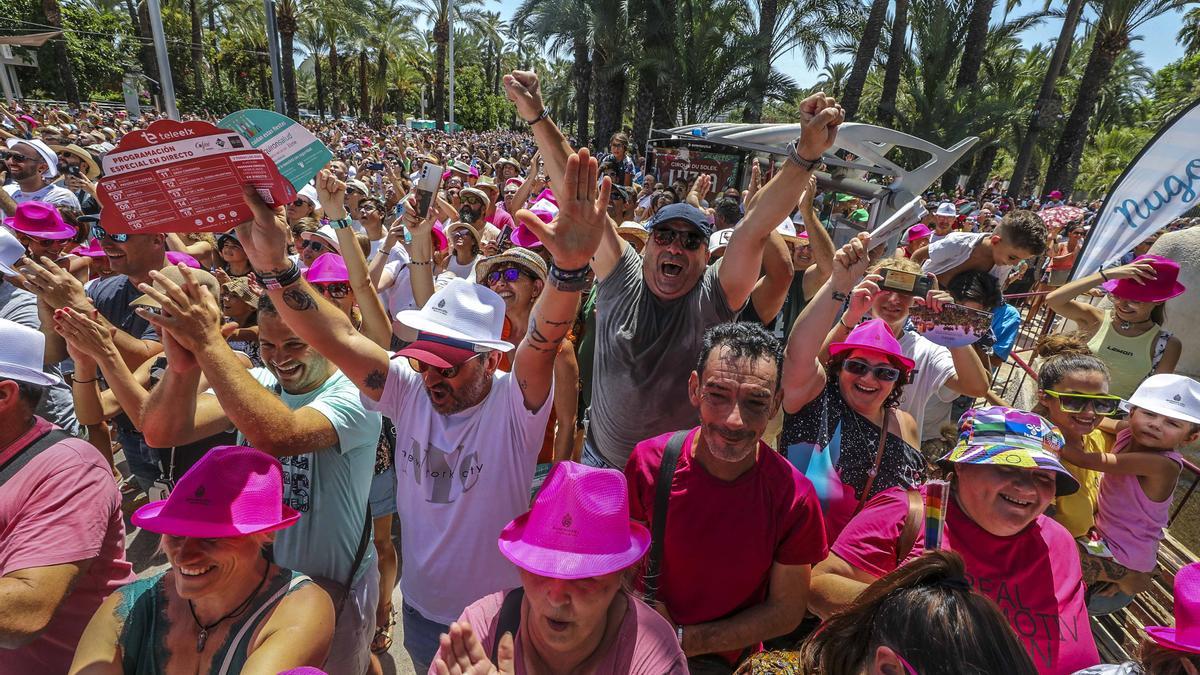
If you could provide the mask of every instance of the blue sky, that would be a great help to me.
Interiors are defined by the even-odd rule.
[[[1143,53],[1145,65],[1156,70],[1183,56],[1183,49],[1176,41],[1183,11],[1168,14],[1147,23],[1136,33],[1144,39],[1134,41],[1131,47]],[[793,77],[801,87],[812,86],[819,78],[820,66],[814,70],[808,69],[799,56],[789,54],[777,61],[776,67]],[[1040,25],[1023,33],[1024,42],[1028,45],[1056,40],[1062,20],[1052,18],[1043,21]],[[491,0],[485,3],[489,10],[499,7],[502,17],[508,20],[519,5],[521,0]],[[1017,7],[1011,15],[1018,16],[1041,8],[1043,2],[1026,2],[1023,7]],[[993,24],[1003,20],[1003,7],[1006,3],[1000,0],[993,16]],[[1084,11],[1083,21],[1095,20],[1095,13],[1090,8]],[[1081,22],[1076,35],[1083,35],[1084,28]],[[1066,3],[1055,1],[1054,6],[1061,7]],[[843,57],[847,62],[851,59]]]

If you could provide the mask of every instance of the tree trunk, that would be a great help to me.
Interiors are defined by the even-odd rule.
[[[501,75],[502,61],[502,49],[497,45],[494,57],[495,61],[493,88],[493,94],[499,96],[501,93],[501,83],[502,79]]]
[[[847,81],[844,95],[841,101],[847,119],[852,119],[856,115],[867,76],[874,59],[878,46],[883,25],[886,19],[888,0],[873,0],[855,58],[853,67]]]
[[[213,75],[213,83],[219,88],[221,84],[219,64],[219,60],[216,56],[218,47],[218,43],[215,20],[215,2],[208,2],[208,8],[207,21],[211,45],[214,55],[214,61],[210,64]]]
[[[672,94],[675,89],[674,83],[675,79],[673,71],[661,72],[658,85],[653,92],[653,126],[660,129],[674,127],[675,111]],[[661,0],[662,7],[663,26],[660,35],[662,36],[660,45],[661,63],[674,64],[673,46],[677,43],[677,36],[675,16],[678,12],[676,0]],[[644,138],[638,145],[639,154],[646,143]]]
[[[372,109],[372,119],[373,123],[376,128],[382,128],[383,124],[383,115],[387,105],[388,91],[386,87],[383,99],[376,105]],[[378,66],[378,76],[380,81],[387,83],[389,65],[386,50],[381,49]],[[397,122],[402,123],[404,119],[398,117]]]
[[[436,46],[435,57],[434,99],[433,104],[437,130],[444,130],[446,118],[446,75],[448,44],[448,22],[440,22],[434,28],[434,38]]]
[[[311,55],[314,63],[314,77],[316,89],[318,117],[323,120],[325,116],[326,106],[325,87],[322,75],[320,55],[314,51]]]
[[[1039,135],[1052,121],[1051,109],[1055,104],[1055,86],[1073,43],[1074,33],[1084,5],[1084,0],[1070,0],[1053,54],[1044,77],[1039,95],[1020,146],[1007,192],[1008,196],[1015,199],[1020,197],[1029,172]]]
[[[1098,34],[1080,83],[1076,100],[1050,162],[1043,191],[1061,190],[1064,195],[1070,195],[1079,169],[1079,165],[1100,89],[1111,73],[1115,60],[1129,45],[1128,34],[1123,32]],[[1103,16],[1099,25],[1105,24]]]
[[[202,19],[198,0],[189,0],[189,7],[191,27],[191,47],[193,83],[193,93],[197,99],[203,98],[205,91],[204,54],[202,24]]]
[[[977,83],[979,72],[985,55],[988,33],[988,23],[996,0],[975,0],[968,21],[968,30],[965,38],[963,54],[956,79],[955,88],[960,92],[973,87]]]
[[[876,115],[879,126],[890,127],[896,118],[896,98],[905,62],[908,4],[908,0],[896,0],[895,8],[884,79],[879,103],[877,107]]]
[[[359,100],[359,107],[358,116],[361,121],[366,122],[370,116],[371,105],[368,93],[367,62],[367,53],[365,47],[359,51],[358,68]]]
[[[78,109],[80,105],[78,87],[68,53],[65,37],[60,36],[50,42],[53,55],[62,82],[64,96],[71,107]],[[43,0],[42,5],[47,24],[59,30],[62,26],[62,18],[58,0]]]
[[[294,19],[289,30],[279,29],[281,48],[281,58],[282,82],[284,91],[285,115],[297,120],[299,115],[298,102],[298,96],[295,77],[294,50]],[[314,60],[318,59],[314,55]]]
[[[743,113],[743,120],[748,123],[757,123],[761,121],[763,106],[771,70],[771,59],[772,45],[778,14],[778,0],[761,0],[759,4],[759,24],[753,47],[752,63],[749,85],[746,96],[747,104]]]
[[[607,148],[607,143],[613,134],[620,130],[626,82],[624,69],[609,67],[608,58],[601,49],[597,51],[592,63],[595,69],[596,88],[594,148]]]
[[[966,189],[969,194],[975,194],[984,187],[994,164],[999,148],[999,144],[993,143],[978,151],[973,168],[968,178]]]
[[[331,101],[330,112],[335,121],[339,119],[341,114],[341,105],[339,87],[339,69],[340,65],[338,55],[335,36],[331,35],[329,42],[330,49],[329,60],[329,85]]]
[[[586,145],[588,136],[590,97],[592,81],[592,65],[587,42],[587,35],[577,30],[573,41],[574,61],[572,70],[576,105],[575,135],[578,145]]]
[[[157,82],[162,81],[158,68],[153,49],[153,40],[149,26],[149,15],[148,6],[145,0],[141,0],[137,5],[137,27],[141,45],[140,54],[143,70],[147,77]]]

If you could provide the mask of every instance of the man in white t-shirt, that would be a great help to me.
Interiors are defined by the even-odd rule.
[[[48,180],[57,175],[58,159],[54,151],[39,139],[24,140],[10,137],[7,141],[7,156],[4,163],[7,171],[14,182],[3,187],[16,205],[29,201],[41,201],[60,206],[69,206],[79,211],[81,205],[75,194],[61,185],[53,184]]]
[[[397,506],[402,528],[401,555],[405,563],[401,580],[405,647],[419,672],[426,672],[437,650],[439,636],[475,599],[519,584],[516,572],[495,547],[494,538],[506,523],[527,509],[529,489],[551,406],[554,359],[573,322],[582,288],[587,284],[591,261],[609,224],[606,212],[611,183],[597,187],[597,165],[585,150],[569,160],[557,219],[548,224],[523,211],[517,214],[553,255],[548,282],[532,310],[525,339],[516,350],[510,374],[499,370],[501,358],[514,347],[502,339],[505,306],[498,294],[470,281],[458,278],[433,295],[420,310],[402,311],[396,319],[414,332],[415,341],[394,357],[355,329],[345,315],[302,280],[286,256],[287,225],[281,211],[271,210],[251,190],[245,193],[256,221],[238,226],[239,238],[280,314],[302,339],[335,363],[361,391],[364,405],[386,414],[396,425]],[[432,218],[420,222],[415,208],[408,210],[407,223],[413,235],[410,253],[416,262],[430,260]],[[322,204],[339,204],[344,184],[324,170],[316,180]],[[429,275],[432,267],[425,264],[411,273]],[[345,213],[327,213],[336,224]]]
[[[932,225],[933,225],[930,242],[935,242],[949,235],[952,231],[958,215],[953,203],[946,201],[942,201],[938,206],[932,217]]]

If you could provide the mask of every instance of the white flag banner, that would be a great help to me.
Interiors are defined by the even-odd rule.
[[[1110,190],[1092,227],[1072,273],[1072,280],[1095,273],[1107,262],[1125,253],[1199,203],[1200,187],[1200,99],[1162,127],[1158,133],[1142,150]]]

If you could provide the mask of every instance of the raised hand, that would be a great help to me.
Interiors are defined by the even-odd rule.
[[[69,306],[84,312],[91,307],[82,284],[69,272],[58,265],[48,257],[43,256],[38,263],[27,257],[21,258],[18,262],[19,277],[26,289],[35,294],[53,310]]]
[[[1105,270],[1105,275],[1110,279],[1130,279],[1139,284],[1144,284],[1148,281],[1154,280],[1157,276],[1157,271],[1149,262],[1139,261]]]
[[[266,203],[251,185],[242,185],[243,198],[254,214],[254,220],[235,226],[236,234],[253,268],[261,273],[279,273],[289,268],[288,248],[291,232],[287,222],[284,207],[272,207]]]
[[[555,266],[565,270],[580,269],[587,266],[599,247],[607,228],[613,227],[607,212],[612,187],[611,180],[606,176],[597,187],[598,165],[586,147],[568,158],[562,191],[556,193],[560,211],[551,223],[544,223],[530,211],[523,209],[514,214],[515,218],[535,233],[552,255]]]
[[[860,233],[834,254],[833,266],[831,281],[835,291],[847,292],[862,279],[869,264],[870,237],[868,233]]]
[[[504,76],[503,80],[506,97],[515,104],[519,115],[527,121],[535,119],[544,108],[540,91],[540,86],[537,74],[531,71],[522,71],[518,70]]]
[[[324,214],[331,220],[339,220],[346,217],[345,201],[346,189],[346,184],[326,169],[321,169],[315,178],[314,182]]]
[[[481,642],[467,621],[451,623],[448,634],[441,634],[439,649],[434,661],[434,669],[440,675],[511,675],[515,673],[515,652],[512,634],[506,632],[500,639],[497,649],[497,664],[493,664],[488,657]]]
[[[817,160],[832,146],[837,134],[837,128],[845,119],[844,111],[834,98],[827,96],[822,92],[817,92],[804,99],[800,104],[801,122],[803,126],[800,137],[797,142],[797,151],[801,158],[807,160]]]

